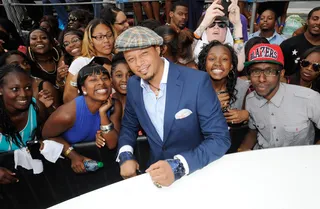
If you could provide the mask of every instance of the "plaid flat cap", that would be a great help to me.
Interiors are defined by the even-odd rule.
[[[155,33],[155,32],[145,27],[137,26],[128,29],[123,32],[118,36],[116,40],[115,47],[119,52],[127,51],[135,49],[144,48],[151,47],[149,46],[159,45],[159,46],[163,44],[163,38]]]

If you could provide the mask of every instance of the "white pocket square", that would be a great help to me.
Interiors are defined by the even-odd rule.
[[[175,119],[182,119],[187,117],[192,114],[192,111],[188,109],[183,109],[179,111],[175,114]]]

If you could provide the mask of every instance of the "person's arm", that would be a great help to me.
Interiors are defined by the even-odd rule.
[[[76,108],[75,101],[66,104],[61,106],[54,112],[50,116],[44,125],[42,132],[42,135],[44,139],[52,140],[57,142],[63,144],[63,154],[71,160],[71,166],[73,170],[77,173],[81,173],[85,172],[85,168],[83,163],[89,159],[75,152],[70,144],[65,140],[60,135],[73,126],[75,120]]]
[[[111,114],[109,119],[107,112],[112,106],[112,100],[111,98],[105,103],[107,104],[102,105],[99,111],[100,116],[101,120],[101,126],[105,126],[109,128],[107,131],[101,131],[101,134],[104,140],[104,145],[106,142],[106,144],[109,149],[113,149],[116,147],[118,139],[118,135],[120,128],[120,124],[122,112],[122,108],[120,103],[118,100],[114,100],[114,111],[112,115]]]
[[[218,4],[219,0],[215,0],[208,8],[202,21],[199,26],[195,31],[194,33],[196,37],[202,37],[202,34],[205,32],[206,28],[212,24],[217,16],[224,16],[224,13],[222,12],[223,8],[222,5]],[[194,51],[196,45],[198,41],[199,40],[195,39],[192,45],[192,50]]]
[[[120,135],[118,141],[118,149],[119,149],[118,153],[117,161],[120,165],[120,173],[123,178],[127,178],[132,177],[136,175],[136,170],[139,169],[139,165],[134,158],[133,153],[133,149],[136,144],[137,135],[139,128],[139,122],[136,114],[134,108],[133,94],[131,84],[134,78],[130,78],[128,82],[128,89],[125,109],[124,114],[121,125]]]
[[[320,101],[320,94],[317,92],[313,92],[311,93],[313,94],[309,95],[309,99],[310,100],[306,101],[308,116],[308,117],[315,125],[319,130],[320,128],[320,105],[319,107]]]
[[[278,33],[281,34],[283,29],[284,28],[287,15],[287,11],[289,4],[289,2],[284,2],[285,6],[284,7],[284,11],[283,9],[282,14],[280,20],[281,21],[279,26]]]
[[[257,130],[255,129],[250,129],[249,127],[249,130],[244,139],[244,140],[238,149],[238,152],[247,151],[251,150],[257,142]]]
[[[78,96],[78,89],[75,85],[77,84],[77,75],[78,74],[74,75],[70,73],[67,76],[65,85],[64,89],[63,98],[63,102],[66,103],[70,102]]]
[[[5,168],[1,167],[0,168],[0,185],[3,184],[7,184],[19,182],[19,179],[15,177],[16,174],[9,170]]]
[[[231,5],[229,7],[229,21],[233,24],[234,28],[233,34],[234,40],[234,45],[233,47],[237,55],[238,59],[238,64],[237,69],[239,72],[243,70],[244,66],[245,59],[244,44],[242,30],[242,25],[240,15],[240,9],[238,5],[235,3],[238,1],[233,0]]]
[[[45,81],[43,84],[43,88],[44,90],[48,90],[51,94],[51,95],[53,98],[53,103],[52,105],[54,109],[57,109],[61,104],[60,94],[58,90],[49,82]]]

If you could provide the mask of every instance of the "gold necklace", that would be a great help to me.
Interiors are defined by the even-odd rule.
[[[40,63],[38,62],[35,63],[40,67],[42,71],[46,72],[48,74],[55,74],[55,73],[57,69],[56,63],[54,61],[54,70],[51,72],[48,71],[44,69]]]
[[[158,88],[149,82],[147,83],[152,86],[152,87],[156,89],[154,92],[155,92],[156,97],[158,97],[160,90],[160,88]]]

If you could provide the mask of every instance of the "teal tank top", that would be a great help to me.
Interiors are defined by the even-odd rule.
[[[36,112],[32,104],[29,107],[28,114],[28,118],[26,126],[19,132],[23,142],[23,144],[26,144],[26,141],[31,140],[31,136],[34,129],[35,130],[37,126],[37,117]],[[18,149],[19,149],[19,147],[11,141],[8,142],[6,136],[2,135],[2,133],[0,133],[0,152],[12,151]],[[36,103],[36,99],[34,98],[32,98],[32,100],[35,104]]]

